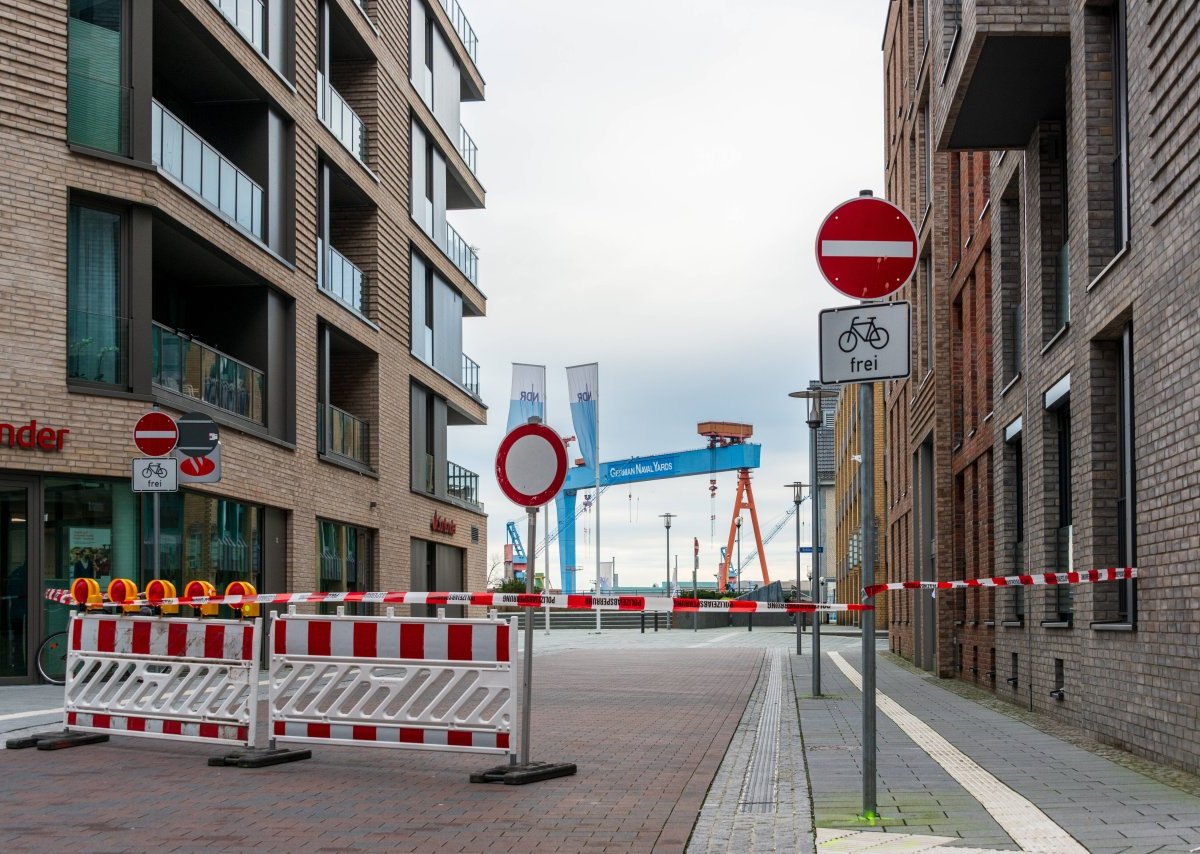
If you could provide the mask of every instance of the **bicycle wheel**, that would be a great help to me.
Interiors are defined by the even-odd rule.
[[[50,635],[42,643],[37,654],[37,668],[39,673],[45,681],[54,684],[61,685],[65,684],[67,666],[68,634],[64,631]]]
[[[882,327],[876,327],[868,339],[869,342],[874,349],[879,350],[885,348],[890,340],[890,336],[888,330]]]
[[[849,353],[853,351],[857,346],[858,336],[852,328],[841,333],[838,339],[838,345],[842,352]]]

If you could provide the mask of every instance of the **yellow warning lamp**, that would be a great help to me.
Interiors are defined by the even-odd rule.
[[[192,580],[184,587],[184,597],[213,597],[217,595],[216,589],[211,583],[201,580]],[[215,616],[218,612],[218,604],[204,604],[190,606],[197,609],[201,617],[208,616]]]
[[[99,585],[95,579],[87,577],[81,577],[74,581],[71,588],[71,593],[76,605],[84,607],[89,611],[102,609],[103,601]]]
[[[172,599],[176,597],[176,590],[173,584],[169,581],[161,579],[154,579],[148,583],[145,593],[146,598],[152,606],[160,609],[160,613],[164,615],[177,615],[180,607],[176,604],[159,604],[165,599]]]
[[[140,613],[140,605],[134,604],[125,604],[138,600],[138,590],[135,583],[128,579],[120,578],[113,578],[107,588],[107,596],[110,603],[123,605],[122,609],[124,613]]]
[[[257,596],[256,588],[248,582],[235,581],[226,586],[225,596],[242,595],[240,596]],[[227,603],[234,611],[239,612],[242,617],[252,618],[260,616],[260,606],[256,603]]]

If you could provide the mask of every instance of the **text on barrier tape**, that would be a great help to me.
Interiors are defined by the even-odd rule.
[[[1044,573],[949,581],[906,581],[872,585],[863,589],[864,598],[871,598],[881,592],[890,590],[931,589],[990,588],[1016,586],[1066,585],[1084,583],[1095,583],[1136,579],[1138,574],[1137,568],[1126,567],[1086,570],[1074,572]]]
[[[656,612],[801,613],[874,610],[874,605],[829,603],[797,603],[699,599],[687,597],[601,596],[592,595],[444,592],[318,592],[241,595],[185,596],[152,599],[144,598],[122,602],[104,601],[106,607],[133,606],[185,606],[258,604],[353,603],[444,606],[449,605],[471,605],[487,607],[546,607],[579,610],[644,611]],[[46,589],[45,599],[69,605],[77,604],[68,590]]]

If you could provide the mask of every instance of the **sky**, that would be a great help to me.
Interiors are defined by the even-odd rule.
[[[486,84],[486,102],[463,104],[461,121],[478,145],[479,175],[488,193],[486,210],[450,212],[448,219],[480,253],[480,287],[488,298],[487,317],[464,319],[464,352],[481,365],[481,393],[490,410],[488,425],[451,427],[448,440],[450,459],[480,474],[480,491],[488,513],[488,566],[503,555],[506,521],[516,519],[526,537],[524,513],[500,494],[494,472],[495,453],[506,430],[512,361],[547,365],[547,423],[565,436],[574,435],[567,398],[565,366],[599,362],[600,454],[603,461],[705,447],[696,423],[715,420],[751,423],[763,457],[752,483],[764,537],[793,503],[785,484],[809,478],[805,403],[787,396],[818,378],[817,313],[849,302],[820,278],[813,252],[816,230],[831,208],[867,188],[882,196],[884,149],[882,43],[888,0],[608,0],[461,0],[479,40],[478,64]],[[601,558],[614,560],[621,586],[661,584],[678,554],[680,583],[691,583],[691,538],[700,539],[700,580],[713,581],[733,510],[737,473],[720,473],[714,509],[705,476],[612,487],[601,498]],[[795,579],[795,525],[789,521],[766,549],[770,579]],[[578,589],[588,589],[595,572],[595,511],[577,522]],[[556,545],[550,544],[551,587],[561,586]],[[754,549],[747,518],[742,536],[743,557]],[[675,513],[668,546],[661,513]],[[801,538],[807,541],[809,509],[803,505]],[[760,580],[754,564],[743,577]]]

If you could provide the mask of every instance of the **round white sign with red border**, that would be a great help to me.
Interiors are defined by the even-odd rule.
[[[167,455],[174,449],[178,440],[178,425],[166,412],[152,411],[141,416],[134,426],[133,437],[134,443],[138,450],[147,456],[158,457]]]
[[[565,482],[567,471],[567,458],[565,445],[561,437],[552,429],[542,424],[529,423],[515,427],[502,441],[496,456],[496,476],[502,491],[512,502],[525,507],[538,507],[553,499]]]
[[[913,274],[917,261],[917,236],[911,221],[901,208],[888,201],[870,196],[861,196],[842,203],[833,209],[818,229],[816,244],[816,257],[821,273],[834,288],[849,297],[861,300],[877,300],[888,296],[900,288]]]

